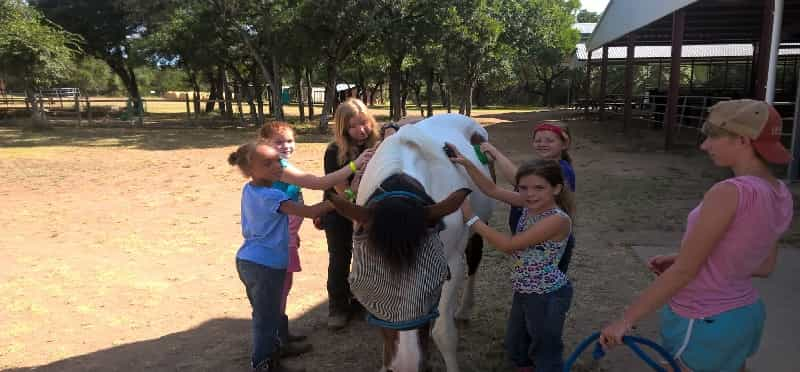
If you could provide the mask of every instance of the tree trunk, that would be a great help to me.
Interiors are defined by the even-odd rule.
[[[226,110],[225,99],[224,76],[219,69],[217,72],[216,80],[218,97],[218,101],[217,103],[219,107],[219,111],[222,116],[225,116],[227,111]]]
[[[251,87],[249,85],[242,88],[247,92],[246,97],[249,107],[250,115],[252,122],[256,125],[260,125],[260,122],[258,114],[255,100],[256,84],[257,79],[253,70],[250,70],[250,75],[248,79],[254,85]]]
[[[483,107],[486,105],[484,101],[484,89],[483,84],[479,83],[475,84],[475,89],[473,89],[473,102],[479,107]]]
[[[230,88],[230,84],[229,83],[227,70],[221,67],[220,68],[220,73],[222,77],[223,91],[224,91],[225,109],[226,113],[225,117],[229,119],[233,117],[233,94]]]
[[[208,100],[206,104],[205,112],[208,113],[213,112],[216,101],[218,97],[218,85],[214,76],[213,72],[206,72],[206,77],[209,83],[210,87],[210,91]]]
[[[294,71],[295,83],[295,87],[297,94],[299,117],[300,121],[303,122],[305,121],[305,104],[303,98],[302,70],[301,68],[296,68],[292,71]]]
[[[421,103],[422,102],[421,95],[421,88],[422,88],[420,84],[414,84],[413,86],[415,97],[415,103],[420,112],[420,117],[425,117],[425,112]]]
[[[138,87],[138,85],[135,74],[132,68],[128,68],[123,62],[115,63],[109,62],[107,61],[112,70],[119,76],[125,86],[129,96],[135,103],[141,104],[141,96]]]
[[[265,85],[266,96],[267,100],[268,110],[268,114],[273,117],[273,106],[274,108],[273,101],[274,99],[271,87],[269,85]]]
[[[472,98],[475,82],[473,81],[469,81],[464,85],[463,100],[460,107],[459,112],[460,113],[467,116],[471,116],[472,102]]]
[[[269,66],[260,53],[254,48],[246,31],[242,28],[240,31],[240,36],[251,55],[261,69],[265,82],[270,82],[270,92],[272,93],[270,97],[270,112],[277,120],[284,120],[281,98],[281,85],[282,81],[276,56],[272,55]]]
[[[408,72],[406,72],[403,79],[401,79],[401,106],[400,110],[402,113],[402,117],[407,116],[407,107],[406,109],[408,95],[409,79]]]
[[[310,69],[306,68],[305,70],[306,76],[307,89],[308,111],[308,120],[311,121],[313,120],[314,113],[313,100],[314,102],[313,95],[313,89],[311,77],[311,73]]]
[[[438,81],[442,103],[442,105],[446,107],[448,113],[451,113],[451,106],[450,104],[449,93],[446,87],[445,88],[444,80],[440,77]]]
[[[256,83],[254,87],[255,89],[255,96],[257,104],[258,118],[258,125],[263,125],[265,121],[263,106],[264,102],[263,101],[264,85],[260,83]]]
[[[552,107],[551,97],[552,93],[552,89],[553,81],[551,80],[545,80],[544,83],[544,102],[547,107]]]
[[[389,76],[390,84],[389,88],[390,104],[390,120],[397,121],[404,116],[403,112],[402,91],[402,70],[401,72],[403,57],[391,59],[389,69]]]
[[[274,98],[272,102],[274,106],[273,114],[276,119],[282,121],[284,120],[283,104],[282,99],[282,77],[280,67],[278,63],[277,57],[273,54],[271,63],[272,71],[272,83],[271,85]]]
[[[431,67],[428,72],[426,83],[427,112],[426,117],[431,117],[433,114],[432,102],[433,96],[434,71]]]
[[[323,133],[327,132],[329,116],[333,113],[334,107],[334,102],[336,98],[336,92],[335,87],[337,71],[336,62],[329,60],[326,64],[326,84],[325,99],[319,123],[318,128]]]
[[[193,90],[193,104],[195,115],[198,115],[201,109],[200,94],[201,94],[196,71],[190,71],[189,74],[190,82],[192,86]]]

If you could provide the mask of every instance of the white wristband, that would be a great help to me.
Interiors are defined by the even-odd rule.
[[[468,228],[471,228],[476,222],[480,221],[480,218],[476,215],[475,215],[465,223]]]

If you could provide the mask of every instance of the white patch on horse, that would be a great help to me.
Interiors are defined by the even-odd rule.
[[[389,369],[393,372],[418,372],[422,361],[422,352],[419,340],[418,330],[411,330],[398,332],[397,344],[395,354],[393,359],[389,365]]]

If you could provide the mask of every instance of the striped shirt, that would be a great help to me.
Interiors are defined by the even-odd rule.
[[[351,292],[366,309],[375,317],[390,322],[400,322],[413,320],[429,314],[438,306],[443,284],[450,277],[443,244],[439,237],[437,229],[431,229],[420,245],[415,265],[399,273],[391,272],[383,258],[375,254],[374,250],[369,247],[366,234],[353,234],[353,257],[352,268],[349,278]]]

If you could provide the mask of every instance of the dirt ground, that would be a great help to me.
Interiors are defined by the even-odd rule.
[[[173,371],[247,371],[249,357],[249,306],[234,266],[234,254],[240,243],[239,200],[243,178],[225,162],[229,152],[252,135],[253,129],[218,130],[63,128],[35,133],[0,127],[0,268],[0,370],[87,371],[146,370]],[[704,155],[687,145],[669,153],[660,152],[662,132],[639,127],[622,136],[618,121],[596,122],[573,118],[571,112],[481,113],[477,118],[488,126],[492,142],[507,150],[516,161],[530,157],[528,138],[531,124],[547,118],[567,119],[576,139],[573,150],[578,189],[577,244],[570,273],[576,293],[564,333],[567,351],[622,310],[626,302],[652,279],[630,248],[642,244],[677,245],[686,215],[710,185],[726,176],[726,172],[713,168]],[[327,253],[324,235],[307,221],[301,231],[303,272],[297,274],[288,309],[294,331],[308,335],[316,350],[288,363],[315,371],[375,371],[380,367],[380,335],[357,318],[346,330],[332,334],[325,328]],[[487,248],[480,272],[476,306],[471,322],[462,329],[459,357],[465,371],[509,371],[502,344],[511,291],[507,276],[509,259]],[[328,136],[304,135],[292,163],[314,173],[322,173],[321,159]],[[599,364],[584,358],[575,370],[614,371],[646,369],[620,351]],[[508,208],[498,204],[492,224],[503,227]],[[800,247],[800,230],[796,222],[785,242]],[[655,337],[653,322],[645,322],[638,332]],[[321,192],[305,190],[307,202],[319,201]],[[437,352],[433,350],[433,370],[443,369]],[[692,143],[692,133],[683,133],[682,143]]]

